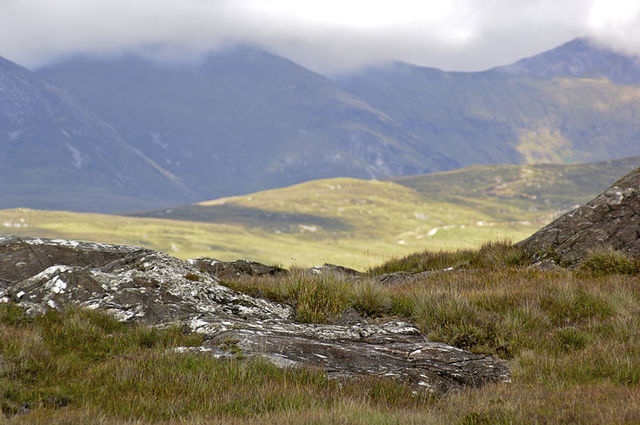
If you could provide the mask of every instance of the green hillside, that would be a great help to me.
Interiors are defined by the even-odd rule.
[[[178,208],[140,213],[137,217],[16,209],[0,211],[0,221],[3,233],[44,237],[58,237],[140,245],[168,252],[182,258],[205,256],[226,260],[245,258],[267,263],[307,266],[328,262],[363,269],[374,266],[390,258],[420,251],[479,247],[486,240],[509,239],[516,241],[525,238],[563,212],[590,199],[630,170],[640,165],[640,157],[585,165],[477,166],[447,172],[400,178],[393,181],[376,181],[340,178],[315,181],[239,197],[225,198]]]

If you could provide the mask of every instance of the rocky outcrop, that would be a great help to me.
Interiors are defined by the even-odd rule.
[[[562,216],[526,239],[516,244],[524,249],[536,259],[551,258],[562,265],[571,266],[578,264],[592,250],[605,247],[624,252],[633,257],[640,258],[640,167],[621,178],[605,191],[583,206]]]
[[[206,265],[215,266],[215,260],[201,259],[185,262],[160,252],[133,247],[61,240],[32,239],[0,236],[0,301],[21,304],[30,314],[39,314],[49,309],[58,309],[73,305],[109,312],[122,321],[137,321],[153,325],[178,323],[192,331],[207,334],[207,346],[178,350],[195,350],[221,357],[233,356],[240,352],[244,356],[263,356],[283,367],[308,366],[323,368],[330,376],[345,377],[375,375],[396,377],[419,389],[444,394],[467,386],[477,386],[492,382],[509,380],[509,371],[505,362],[490,356],[478,355],[446,345],[430,342],[411,324],[396,321],[379,324],[372,324],[360,319],[332,325],[306,324],[294,322],[292,307],[239,293],[221,285]],[[254,264],[248,270],[270,273],[268,268],[263,269]]]

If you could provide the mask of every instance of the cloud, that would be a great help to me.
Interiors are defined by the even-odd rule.
[[[414,0],[375,1],[371,0],[5,0],[0,1],[0,54],[28,66],[36,66],[61,56],[87,52],[105,54],[127,51],[161,52],[168,56],[199,53],[232,43],[253,43],[264,47],[320,72],[340,72],[368,63],[396,59],[445,69],[476,70],[507,63],[538,53],[579,36],[591,35],[609,46],[640,54],[640,4],[626,0]]]
[[[640,55],[640,3],[626,0],[595,0],[592,5],[589,18],[589,26],[590,34],[604,44],[630,54]]]

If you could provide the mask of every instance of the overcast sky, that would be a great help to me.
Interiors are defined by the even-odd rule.
[[[117,53],[127,51],[153,51],[170,57],[175,54],[196,53],[239,42],[256,44],[319,72],[332,73],[352,69],[361,65],[393,59],[450,70],[479,70],[512,62],[520,58],[533,55],[580,36],[589,36],[623,52],[640,54],[640,0],[259,0],[0,0],[0,55],[32,68],[61,56],[77,53]]]

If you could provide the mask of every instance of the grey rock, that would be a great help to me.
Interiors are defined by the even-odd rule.
[[[417,389],[440,394],[458,390],[466,386],[479,386],[489,382],[508,381],[510,375],[506,362],[490,356],[477,355],[442,344],[430,342],[412,325],[404,322],[368,323],[362,318],[351,318],[332,325],[308,324],[294,322],[292,307],[239,293],[221,285],[205,264],[216,264],[214,260],[200,259],[186,262],[159,252],[135,247],[60,240],[33,239],[0,236],[0,302],[12,302],[22,305],[31,314],[40,314],[49,309],[60,309],[70,305],[106,311],[122,321],[135,321],[158,326],[176,323],[192,331],[206,334],[207,345],[202,347],[177,347],[177,351],[196,351],[222,358],[240,354],[245,357],[262,356],[282,367],[320,367],[331,377],[350,377],[364,375],[390,376],[410,384]],[[268,273],[268,269],[252,264],[250,270]]]
[[[435,274],[439,274],[449,272],[454,270],[454,268],[451,267],[439,270],[432,270],[420,272],[408,272],[404,271],[382,274],[375,277],[376,282],[389,286],[396,286],[402,284],[414,283]]]
[[[187,260],[190,264],[218,279],[224,280],[237,278],[241,276],[253,276],[270,275],[285,274],[288,270],[275,266],[270,266],[255,262],[246,260],[239,260],[228,262],[221,261],[209,258],[199,258]]]
[[[633,257],[640,258],[640,167],[627,174],[602,193],[586,204],[562,216],[526,239],[516,244],[524,249],[537,260],[553,257],[560,265],[573,266],[578,264],[594,249],[606,247],[624,252]]]
[[[311,267],[308,271],[313,274],[330,276],[340,278],[348,278],[356,280],[362,277],[364,274],[354,269],[328,263],[324,263],[323,265]]]

